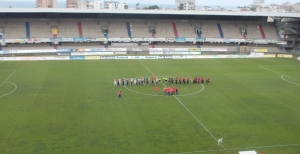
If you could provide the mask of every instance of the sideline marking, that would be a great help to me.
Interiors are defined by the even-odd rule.
[[[214,137],[210,131],[200,122],[196,116],[194,116],[194,114],[180,101],[177,97],[173,95],[180,104],[189,112],[192,116],[205,130],[217,141],[219,141],[215,138],[217,137]],[[149,72],[155,76],[147,67],[148,66],[145,66],[139,59],[139,61]],[[226,150],[224,146],[221,144],[222,148]],[[164,84],[163,85],[166,87]]]
[[[254,149],[269,148],[284,147],[296,146],[300,146],[300,144],[288,144],[286,145],[278,145],[268,146],[252,147],[238,148],[234,148],[223,150],[221,151],[226,151],[241,150],[245,150]],[[201,153],[212,152],[216,152],[219,150],[205,150],[201,151],[195,151],[187,152],[171,153],[167,153],[170,154],[182,154],[197,153]]]
[[[300,85],[300,84],[297,84],[289,81],[283,78],[283,76],[285,76],[294,80],[299,81],[300,81],[300,80],[294,78],[283,74],[272,70],[261,66],[259,66],[259,67],[274,73],[281,75],[281,79],[282,79],[287,82],[295,85]]]
[[[1,98],[11,94],[12,93],[16,91],[18,87],[17,86],[17,85],[11,82],[4,81],[11,84],[15,86],[15,89],[12,91],[8,93],[1,96],[0,97]]]

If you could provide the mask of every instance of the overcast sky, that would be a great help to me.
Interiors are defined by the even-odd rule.
[[[247,6],[253,2],[252,0],[196,0],[196,4],[200,6],[206,5],[223,6]],[[156,5],[162,4],[166,4],[175,5],[175,0],[150,0],[152,1],[144,0],[118,0],[121,2],[127,3],[131,3],[150,4],[154,4],[152,5],[158,4]],[[265,3],[268,4],[274,3],[281,4],[288,1],[289,2],[293,4],[300,2],[300,0],[265,0]],[[35,2],[35,0],[0,0],[0,2],[7,1],[15,1],[22,2],[31,1]],[[67,0],[57,0],[60,2],[64,2]]]

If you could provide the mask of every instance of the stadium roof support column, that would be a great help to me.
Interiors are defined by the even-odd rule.
[[[4,22],[6,26],[7,24],[7,19],[4,13],[2,13],[2,14],[4,18]]]
[[[112,14],[110,14],[108,19],[108,23],[110,26],[110,21]]]
[[[97,20],[98,26],[100,23],[100,17],[102,14],[102,13],[98,15]]]
[[[296,34],[292,43],[293,45],[294,50],[296,50],[298,46],[297,45],[297,41],[299,37],[299,33],[296,32]],[[299,21],[298,19],[296,27],[297,31],[298,31],[300,27],[299,28],[300,23],[300,19]]]
[[[58,15],[58,22],[60,26],[61,23],[60,12]]]
[[[49,25],[49,11],[47,14],[47,25]]]

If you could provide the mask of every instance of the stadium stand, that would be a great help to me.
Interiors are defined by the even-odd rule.
[[[222,48],[238,53],[241,46],[247,46],[250,52],[256,49],[266,49],[270,52],[280,52],[287,51],[285,46],[289,46],[294,48],[300,44],[282,41],[282,37],[279,37],[278,26],[284,25],[276,21],[272,22],[267,22],[267,16],[263,14],[254,17],[246,15],[234,14],[224,16],[223,13],[217,13],[213,15],[192,14],[182,15],[176,13],[170,13],[150,14],[138,12],[128,15],[121,13],[117,14],[109,13],[96,14],[91,12],[82,14],[75,12],[60,13],[54,10],[53,17],[49,18],[49,13],[34,12],[30,14],[20,15],[17,12],[13,17],[11,14],[13,10],[8,10],[0,17],[6,20],[0,20],[0,27],[5,32],[0,37],[4,40],[15,40],[15,42],[9,43],[1,43],[2,50],[53,49],[103,48],[117,48],[112,43],[119,43],[118,48],[126,48],[128,52],[133,49],[139,49],[143,51],[149,51],[149,48],[211,48],[215,47]],[[33,40],[41,38],[48,41],[40,41],[46,43],[22,42],[25,38]],[[285,24],[286,28],[292,28],[299,27],[299,23],[294,22]],[[72,41],[62,41],[63,38]],[[295,41],[297,37],[293,36],[294,40]],[[135,38],[140,41],[134,41]],[[54,15],[59,13],[59,16]]]

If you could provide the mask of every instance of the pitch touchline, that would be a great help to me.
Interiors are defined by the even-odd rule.
[[[241,150],[254,149],[269,148],[284,147],[296,146],[300,146],[300,144],[288,144],[286,145],[280,145],[266,146],[254,147],[238,148],[234,148],[223,150],[226,151]],[[204,150],[202,151],[195,151],[187,152],[171,153],[167,153],[170,154],[182,154],[197,153],[202,153],[211,152],[215,152],[219,150]]]
[[[189,112],[192,116],[205,130],[217,141],[216,137],[214,137],[210,131],[200,122],[196,116],[194,116],[194,114],[186,107],[184,105],[176,96],[174,96],[179,103]],[[146,67],[139,59],[139,61],[151,74],[155,76],[154,73],[151,72],[151,69],[150,71],[148,67],[147,69],[147,65]],[[226,148],[222,145],[221,145],[224,150]],[[163,85],[166,87],[164,84]]]

